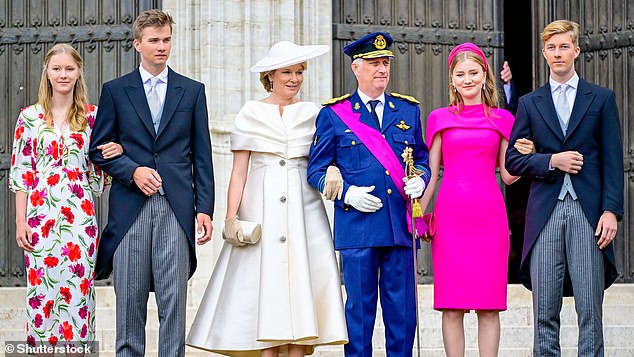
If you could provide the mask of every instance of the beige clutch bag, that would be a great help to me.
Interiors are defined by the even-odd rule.
[[[233,219],[228,222],[226,220],[222,235],[223,239],[234,246],[243,246],[249,244],[256,244],[261,238],[262,232],[262,228],[260,223],[235,219]],[[236,225],[242,228],[243,235],[239,236],[233,232],[237,232]]]

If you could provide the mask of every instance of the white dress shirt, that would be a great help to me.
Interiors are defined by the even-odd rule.
[[[379,100],[379,102],[376,107],[375,110],[379,120],[379,123],[382,127],[382,120],[384,109],[385,100],[385,96],[383,92],[379,97],[375,98],[371,98],[360,90],[357,90],[359,96],[369,112],[371,113],[371,107],[369,103],[370,100]]]

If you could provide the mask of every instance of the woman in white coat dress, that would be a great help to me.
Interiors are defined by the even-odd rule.
[[[297,96],[302,84],[307,60],[326,53],[329,46],[299,46],[283,40],[273,46],[266,57],[251,68],[251,72],[260,72],[260,80],[270,95],[262,100],[247,102],[237,116],[231,138],[231,146],[234,156],[229,188],[224,235],[235,237],[243,232],[238,220],[262,223],[262,239],[254,245],[236,246],[224,243],[188,337],[189,346],[232,356],[277,356],[281,351],[287,351],[289,356],[302,356],[312,353],[316,345],[348,343],[338,269],[335,257],[329,224],[321,195],[307,183],[307,160],[319,108],[315,103],[301,101]],[[331,186],[324,192],[332,191],[332,180],[327,180]]]

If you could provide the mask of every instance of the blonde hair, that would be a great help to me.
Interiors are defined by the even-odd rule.
[[[267,71],[263,72],[260,72],[259,79],[263,86],[267,93],[268,92],[272,92],[272,84],[270,80],[269,75],[273,73],[273,72],[278,69],[275,69]],[[306,60],[305,62],[299,63],[303,68],[303,70],[306,70],[308,66],[308,62]],[[285,66],[288,67],[290,66]],[[281,67],[284,68],[286,67]]]
[[[542,42],[543,44],[555,35],[561,34],[570,33],[572,38],[572,41],[575,47],[579,46],[578,40],[579,38],[580,28],[579,24],[573,21],[567,20],[557,20],[550,23],[546,26],[541,34]]]
[[[464,51],[457,54],[451,62],[449,72],[449,84],[450,104],[454,113],[460,113],[464,105],[464,100],[461,94],[455,90],[452,78],[455,67],[461,61],[469,59],[479,64],[483,72],[485,72],[485,77],[484,87],[481,92],[481,97],[482,101],[485,106],[485,114],[487,118],[491,108],[495,108],[499,107],[499,97],[495,82],[495,78],[491,70],[485,71],[485,64],[483,59],[475,53],[468,51]]]
[[[136,19],[133,25],[134,34],[134,38],[140,41],[142,37],[142,33],[145,28],[150,27],[163,27],[169,25],[170,29],[170,34],[172,31],[174,22],[172,17],[168,14],[160,10],[156,9],[151,9],[142,12]]]
[[[78,76],[73,89],[73,102],[67,114],[67,119],[70,129],[77,132],[85,130],[87,123],[85,116],[85,109],[88,102],[87,87],[85,81],[83,66],[83,59],[77,50],[68,44],[62,43],[53,46],[46,54],[43,66],[38,96],[38,103],[42,108],[46,122],[49,128],[52,128],[53,118],[51,110],[52,103],[53,89],[48,77],[47,72],[48,66],[52,57],[58,54],[64,53],[70,55],[73,59],[78,68]]]

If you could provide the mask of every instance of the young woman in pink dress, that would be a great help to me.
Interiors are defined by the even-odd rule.
[[[433,196],[442,165],[444,170],[434,209],[436,217],[436,234],[431,243],[434,272],[434,308],[442,311],[442,330],[446,356],[463,356],[465,348],[463,319],[466,311],[475,310],[478,317],[478,341],[480,356],[497,356],[500,335],[499,312],[506,309],[507,282],[507,269],[510,240],[504,199],[496,178],[496,167],[500,167],[501,179],[509,185],[519,178],[510,175],[504,167],[505,153],[514,119],[511,113],[498,107],[498,97],[494,76],[481,49],[472,43],[463,43],[453,49],[448,58],[449,72],[450,106],[437,109],[429,114],[426,131],[426,139],[430,149],[431,182],[421,201],[424,210]],[[522,148],[530,153],[531,143],[524,143]]]

